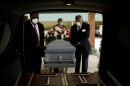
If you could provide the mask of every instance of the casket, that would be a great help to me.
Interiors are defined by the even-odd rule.
[[[52,42],[47,45],[47,50],[46,48],[45,52],[44,67],[47,68],[58,68],[71,67],[75,67],[75,63],[76,61],[75,56],[75,52],[76,48],[71,45],[68,41],[62,40],[56,40]]]

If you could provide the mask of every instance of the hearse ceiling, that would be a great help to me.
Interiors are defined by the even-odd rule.
[[[44,0],[42,1],[25,1],[13,2],[7,3],[7,2],[4,4],[5,3],[1,4],[0,4],[1,6],[0,7],[2,7],[2,9],[16,13],[20,15],[22,15],[29,12],[34,11],[58,11],[56,10],[65,11],[90,11],[99,12],[103,12],[106,10],[104,9],[108,7],[105,7],[108,6],[108,2],[107,5],[105,4],[107,3],[103,1],[105,0],[99,0],[101,1],[95,0],[75,0],[74,4],[70,6],[66,6],[68,5],[64,4],[64,0],[50,0],[46,1],[48,0],[44,1]]]

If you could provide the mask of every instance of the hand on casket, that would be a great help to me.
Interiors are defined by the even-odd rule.
[[[46,50],[46,48],[48,47],[44,46],[44,50]]]
[[[81,43],[79,42],[74,44],[73,43],[74,47],[76,47]]]
[[[37,50],[40,52],[42,57],[46,56],[45,55],[45,54],[44,50],[46,49],[46,46],[40,45],[41,46],[37,46],[36,49]]]
[[[42,45],[36,47],[40,49],[42,50],[46,50],[47,47]]]

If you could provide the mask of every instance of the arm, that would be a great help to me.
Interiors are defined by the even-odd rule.
[[[86,34],[85,41],[87,38],[87,41],[90,35],[90,25],[88,24],[86,28]]]
[[[72,45],[76,47],[78,45],[80,44],[76,41],[76,34],[75,36],[76,32],[74,31],[75,29],[73,25],[71,28],[70,41]]]
[[[40,32],[41,30],[40,35],[40,44],[41,42],[40,48],[45,50],[46,48],[46,46],[44,44],[44,25],[42,24],[40,24]]]
[[[30,30],[31,26],[30,25],[30,21],[26,21],[24,24],[24,40],[25,46],[30,47],[36,48],[35,47],[37,46],[34,42],[30,34],[31,33]]]
[[[87,24],[85,26],[86,31],[83,37],[83,41],[82,42],[83,45],[86,44],[89,39],[90,33],[90,26],[91,25]]]
[[[44,45],[44,25],[41,24],[40,27],[41,28],[40,32],[41,30],[40,34],[41,36],[40,37],[40,41],[42,42],[40,42],[43,47]]]
[[[40,46],[37,47],[40,48],[41,52],[41,56],[44,57],[45,56],[45,52],[43,51],[47,48],[46,47],[44,44],[44,25],[43,24],[39,24],[40,28],[40,32],[41,30],[40,35]]]
[[[70,42],[73,46],[74,42],[74,34],[73,25],[71,28],[70,34],[71,32],[70,37]]]

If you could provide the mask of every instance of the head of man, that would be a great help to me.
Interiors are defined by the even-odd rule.
[[[29,19],[27,15],[24,15],[24,21],[27,21]]]
[[[83,20],[81,15],[77,15],[75,18],[76,24],[78,26],[80,26],[82,24]]]
[[[61,25],[63,25],[63,19],[61,18],[58,19],[58,24]]]
[[[38,22],[39,17],[39,13],[36,11],[35,12],[31,12],[30,14],[30,18],[33,24],[37,24]]]

